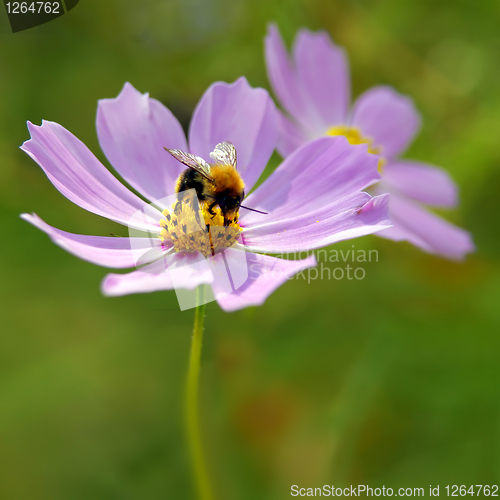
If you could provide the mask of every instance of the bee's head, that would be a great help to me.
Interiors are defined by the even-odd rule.
[[[217,198],[217,201],[222,213],[226,219],[234,219],[237,217],[240,205],[243,198],[243,192],[241,195],[237,195],[225,193],[221,193]]]

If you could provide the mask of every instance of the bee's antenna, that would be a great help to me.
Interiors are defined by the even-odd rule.
[[[268,213],[254,209],[250,208],[240,205],[240,209],[241,208],[251,211],[256,212],[258,213],[267,215]]]

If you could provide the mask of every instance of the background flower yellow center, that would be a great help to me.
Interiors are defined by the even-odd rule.
[[[368,152],[380,156],[382,152],[382,147],[374,145],[374,140],[370,137],[364,137],[361,133],[360,129],[356,127],[340,126],[335,126],[328,129],[327,135],[336,136],[340,135],[346,137],[349,143],[355,145],[364,144],[368,144]],[[379,160],[378,167],[379,171],[381,172],[384,165],[385,161],[381,156]]]

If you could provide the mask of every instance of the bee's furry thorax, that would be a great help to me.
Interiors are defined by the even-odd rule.
[[[213,190],[218,193],[222,192],[226,192],[231,196],[236,196],[240,194],[244,191],[244,183],[237,170],[230,165],[216,164],[211,167],[210,172],[216,183]]]
[[[228,196],[237,196],[244,192],[244,183],[238,172],[231,165],[213,165],[210,172],[216,183],[212,183],[203,178],[201,174],[191,169],[187,169],[181,174],[177,180],[175,188],[175,192],[180,192],[192,188],[196,190],[201,201],[207,198],[214,198],[217,194],[225,192]]]

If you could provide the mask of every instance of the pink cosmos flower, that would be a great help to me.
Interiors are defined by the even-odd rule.
[[[70,200],[87,210],[122,224],[145,232],[150,236],[123,238],[72,234],[50,226],[36,215],[22,214],[23,218],[48,234],[54,242],[74,255],[98,265],[114,268],[133,268],[138,266],[137,249],[144,249],[140,264],[150,268],[140,268],[126,274],[108,274],[102,284],[103,293],[108,296],[172,289],[175,284],[169,270],[185,265],[177,275],[175,287],[192,289],[201,284],[210,284],[222,309],[229,311],[263,303],[268,296],[295,273],[315,265],[314,255],[301,260],[287,260],[265,255],[290,253],[313,249],[387,228],[390,224],[387,213],[388,195],[372,197],[361,190],[379,180],[376,157],[368,153],[366,146],[352,146],[343,138],[324,137],[299,149],[287,158],[267,180],[246,198],[244,205],[266,212],[267,215],[241,210],[239,222],[241,234],[237,244],[209,258],[195,259],[199,252],[177,251],[172,242],[162,236],[165,214],[135,194],[110,173],[81,141],[56,122],[43,121],[41,127],[28,123],[31,138],[20,147],[39,164],[55,187]],[[100,100],[97,114],[97,132],[100,144],[107,158],[121,177],[146,199],[154,202],[174,193],[176,180],[185,167],[164,150],[165,146],[192,153],[206,160],[215,146],[224,140],[234,144],[238,157],[238,170],[244,181],[246,192],[250,192],[267,164],[277,142],[277,122],[274,104],[265,89],[252,89],[242,77],[233,84],[216,83],[204,94],[194,113],[189,132],[189,147],[179,122],[165,106],[127,83],[117,98]],[[244,249],[246,258],[244,264],[248,270],[247,280],[231,294],[221,293],[220,276],[237,251]],[[160,270],[154,271],[159,255],[163,257]],[[192,260],[198,260],[195,268],[188,265]]]
[[[426,209],[424,205],[439,207],[454,207],[458,204],[457,188],[447,173],[439,168],[413,160],[404,160],[400,157],[415,136],[420,126],[420,117],[411,99],[398,93],[389,86],[376,86],[361,95],[350,109],[350,78],[347,58],[343,49],[333,44],[328,34],[300,30],[295,39],[291,59],[288,55],[276,25],[270,27],[265,43],[266,63],[271,85],[288,115],[279,114],[280,135],[277,149],[283,157],[309,141],[326,135],[345,135],[352,144],[367,143],[370,151],[381,156],[382,181],[376,187],[376,193],[387,192],[391,194],[389,210],[393,226],[377,234],[396,241],[405,240],[428,252],[459,260],[474,249],[469,233],[449,223]]]

